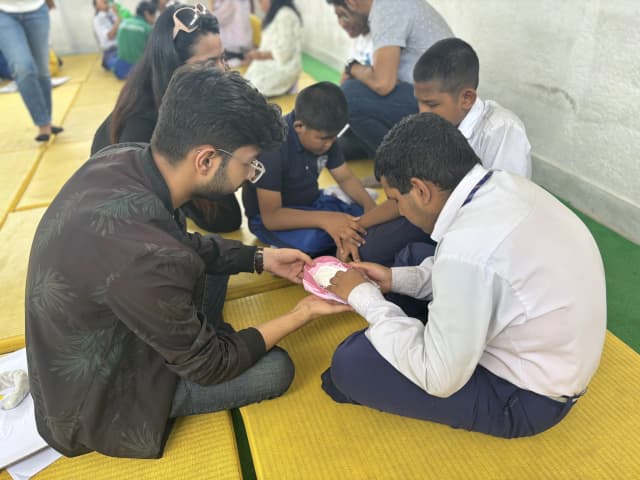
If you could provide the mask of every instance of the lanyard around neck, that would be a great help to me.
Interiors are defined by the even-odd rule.
[[[490,179],[494,172],[494,170],[489,170],[476,184],[471,190],[466,198],[463,203],[462,207],[471,202],[474,196],[479,189]]]

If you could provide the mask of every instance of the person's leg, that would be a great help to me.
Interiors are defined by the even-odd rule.
[[[118,57],[114,63],[113,71],[116,77],[121,80],[125,80],[131,69],[133,65],[119,58]]]
[[[291,248],[296,248],[312,256],[323,254],[336,249],[335,241],[324,230],[315,228],[308,228],[292,230],[271,231],[264,226],[260,214],[248,220],[250,231],[264,243],[278,247]],[[311,206],[296,206],[292,208],[309,211],[329,211],[347,213],[354,216],[362,215],[362,207],[356,204],[349,205],[334,197],[320,194]]]
[[[24,14],[23,26],[25,33],[38,73],[38,80],[42,94],[44,98],[47,109],[47,113],[50,120],[52,113],[52,93],[49,56],[49,41],[50,21],[48,7],[45,5],[35,11]]]
[[[112,71],[114,67],[117,60],[117,49],[114,47],[111,48],[103,52],[102,62],[102,66],[105,70]]]
[[[350,130],[349,130],[337,140],[343,153],[345,160],[350,160],[371,158],[365,146],[355,134]]]
[[[376,150],[386,133],[398,122],[404,117],[418,112],[418,107],[413,92],[413,85],[406,83],[400,82],[388,96],[380,96],[356,79],[350,79],[343,83],[342,88],[348,103],[350,117],[349,121],[351,130],[358,138],[366,149],[369,158],[373,158]]]
[[[294,366],[287,352],[278,347],[274,347],[254,365],[237,377],[230,380],[216,385],[204,386],[181,379],[178,384],[169,417],[174,417],[219,411],[235,408],[280,396],[289,388],[294,376]]]
[[[510,438],[537,434],[555,425],[566,415],[573,403],[561,403],[519,388],[478,366],[467,384],[447,399],[430,395],[402,375],[378,353],[366,337],[365,331],[359,331],[347,338],[336,350],[330,367],[322,376],[322,388],[337,402],[358,404],[394,414],[443,424],[500,437]]]
[[[392,266],[396,255],[400,251],[408,244],[416,242],[431,242],[429,235],[411,223],[403,217],[400,217],[391,221],[371,227],[367,229],[366,242],[359,250],[361,260],[371,262],[378,263],[387,266]]]
[[[436,246],[434,243],[411,243],[397,253],[393,263],[392,267],[413,266],[420,265],[426,258],[434,255]],[[419,299],[404,295],[391,292],[384,295],[386,299],[401,307],[406,315],[420,320],[426,323],[428,301]]]
[[[280,396],[287,390],[293,379],[294,373],[294,366],[287,352],[279,348],[275,347],[249,369],[231,380],[215,385],[203,386],[180,378],[175,394],[170,415],[174,417],[218,411],[237,407]],[[222,313],[227,289],[229,275],[205,275],[200,283],[194,296],[194,301],[205,315],[209,324],[215,329],[220,330],[233,331],[233,327],[223,321]]]
[[[37,64],[31,51],[24,28],[17,14],[9,14],[0,12],[0,48],[3,52],[11,70],[12,77],[16,82],[18,89],[34,123],[40,127],[50,127],[49,105],[41,86]],[[51,88],[49,83],[49,93]]]

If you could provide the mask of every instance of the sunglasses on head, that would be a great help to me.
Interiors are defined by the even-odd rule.
[[[188,6],[179,8],[174,12],[173,17],[174,26],[172,39],[175,40],[179,32],[182,31],[186,33],[191,33],[198,29],[200,17],[209,13],[206,7],[202,3],[197,3],[194,7]]]

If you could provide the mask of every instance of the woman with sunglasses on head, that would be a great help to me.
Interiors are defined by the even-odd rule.
[[[262,39],[259,49],[248,52],[245,57],[250,63],[245,76],[264,96],[276,96],[285,94],[295,85],[302,70],[302,22],[301,17],[292,0],[259,0],[261,9],[266,13],[262,23]]]
[[[170,5],[157,19],[142,58],[131,72],[120,94],[113,111],[96,131],[91,150],[92,155],[106,146],[117,143],[134,142],[149,143],[156,125],[159,106],[174,71],[183,64],[209,61],[226,70],[223,46],[220,39],[218,21],[201,3],[193,7],[181,5]],[[239,203],[232,193],[215,201],[202,199],[191,202],[181,209],[203,229],[213,232],[229,232],[240,228],[242,217]]]

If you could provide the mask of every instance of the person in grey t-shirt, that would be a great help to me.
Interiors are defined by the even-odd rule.
[[[346,66],[345,72],[350,78],[342,86],[349,104],[351,135],[344,138],[343,142],[356,141],[361,144],[368,156],[373,157],[376,149],[389,129],[402,118],[418,111],[413,92],[412,77],[413,67],[422,53],[438,40],[454,36],[451,29],[441,15],[424,0],[344,0],[345,6],[353,12],[368,16],[370,29],[373,41],[373,66],[365,66],[353,61]]]

